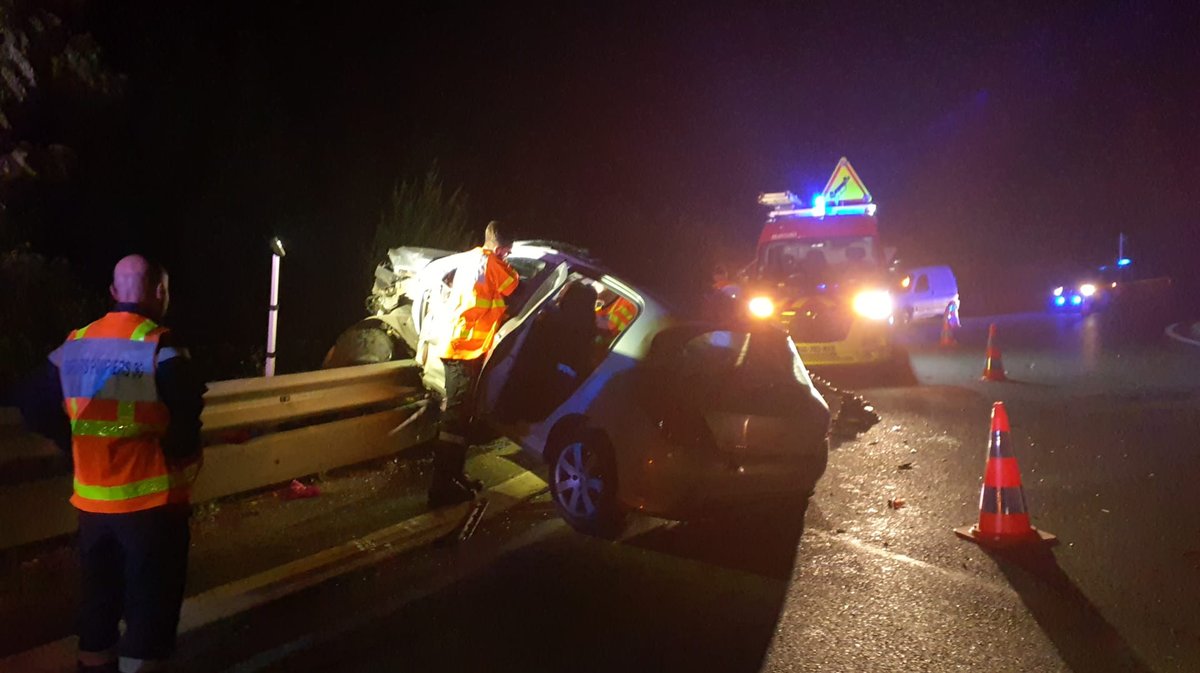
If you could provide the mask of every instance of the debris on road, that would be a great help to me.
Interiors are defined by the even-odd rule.
[[[908,461],[898,465],[898,470],[911,470],[914,466],[912,461]]]
[[[485,513],[489,503],[488,498],[481,498],[475,501],[462,520],[448,533],[434,541],[434,546],[439,547],[452,546],[468,540],[474,533]]]
[[[293,480],[280,494],[286,499],[298,499],[311,498],[320,495],[320,489],[315,485],[306,485],[298,480]]]
[[[906,500],[899,498],[895,498],[887,500],[887,505],[889,509],[898,509],[902,508],[906,506]]]

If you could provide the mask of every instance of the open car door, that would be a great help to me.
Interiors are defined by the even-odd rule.
[[[511,372],[518,353],[529,332],[524,329],[545,301],[552,296],[566,283],[569,273],[568,265],[564,261],[556,267],[535,290],[523,307],[520,313],[506,321],[497,332],[495,346],[485,362],[477,387],[475,412],[478,417],[491,420],[493,411]]]

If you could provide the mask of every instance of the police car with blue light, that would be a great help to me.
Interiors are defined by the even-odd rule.
[[[1048,308],[1051,312],[1087,314],[1109,308],[1115,299],[1129,289],[1142,289],[1150,283],[1165,280],[1169,286],[1169,279],[1156,279],[1145,275],[1142,270],[1134,267],[1132,259],[1125,254],[1126,236],[1121,234],[1118,241],[1118,255],[1114,262],[1089,272],[1077,275],[1072,281],[1055,286],[1050,292],[1047,301]]]

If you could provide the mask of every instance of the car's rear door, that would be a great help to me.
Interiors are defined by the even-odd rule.
[[[788,337],[777,330],[746,331],[737,329],[715,329],[700,331],[694,326],[684,325],[659,335],[659,339],[684,340],[677,352],[649,369],[647,405],[664,407],[659,411],[673,426],[666,429],[672,433],[689,433],[688,424],[702,423],[721,453],[734,457],[785,455],[808,449],[819,450],[828,428],[829,417],[828,408],[813,388],[807,373]]]

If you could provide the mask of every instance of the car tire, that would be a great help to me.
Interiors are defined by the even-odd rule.
[[[323,369],[381,363],[412,357],[412,353],[405,343],[393,336],[385,325],[375,320],[363,320],[342,333],[327,354],[322,365]]]
[[[624,531],[627,517],[617,498],[617,468],[615,454],[608,439],[602,432],[592,429],[580,429],[561,441],[548,455],[548,482],[552,500],[561,517],[578,532],[613,540]]]

